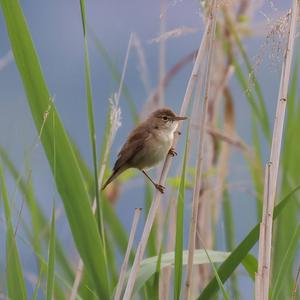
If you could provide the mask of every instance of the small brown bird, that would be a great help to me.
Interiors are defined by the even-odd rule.
[[[111,175],[107,180],[102,187],[102,190],[118,176],[127,169],[132,168],[136,168],[142,172],[162,194],[165,188],[161,185],[154,182],[146,172],[145,170],[150,168],[156,165],[165,158],[166,154],[168,153],[173,156],[177,154],[172,146],[175,132],[178,126],[179,121],[187,119],[187,117],[177,116],[170,108],[162,108],[155,111],[143,122],[139,125],[131,132],[121,150],[119,153]]]

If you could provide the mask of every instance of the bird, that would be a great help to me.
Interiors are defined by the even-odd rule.
[[[147,174],[146,170],[151,169],[165,158],[168,153],[172,156],[178,155],[172,146],[175,132],[176,132],[179,122],[188,118],[183,116],[177,116],[169,107],[165,107],[156,110],[150,114],[146,120],[138,125],[129,135],[126,141],[119,152],[111,174],[101,188],[103,190],[115,179],[126,170],[130,168],[135,168],[141,171],[150,181],[159,192],[164,193],[165,187],[153,181],[151,177]]]

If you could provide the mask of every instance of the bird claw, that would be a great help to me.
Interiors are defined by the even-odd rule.
[[[165,188],[165,187],[159,184],[155,184],[155,188],[161,192],[163,195]]]
[[[171,147],[168,153],[173,157],[177,155],[177,153],[174,148],[175,147]]]

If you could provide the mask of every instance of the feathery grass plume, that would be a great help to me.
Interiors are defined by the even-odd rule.
[[[199,141],[196,168],[195,184],[194,185],[193,193],[192,216],[190,224],[189,241],[189,250],[186,280],[185,282],[184,299],[187,300],[190,298],[192,286],[192,281],[193,261],[195,248],[196,236],[197,219],[199,208],[199,200],[202,176],[202,168],[203,156],[205,141],[206,130],[205,130],[208,107],[208,101],[211,95],[211,80],[212,62],[215,44],[215,33],[217,17],[217,0],[214,0],[211,4],[208,17],[210,22],[207,23],[210,25],[209,30],[208,55],[206,72],[205,77],[205,91],[204,95],[202,112],[200,124],[199,135],[200,139]]]
[[[156,191],[146,222],[142,236],[140,241],[138,247],[135,258],[129,277],[127,285],[124,296],[124,300],[130,299],[133,289],[140,263],[142,259],[146,246],[148,239],[155,217],[157,209],[158,209],[161,197],[161,193]],[[190,77],[180,111],[180,115],[185,115],[189,104],[198,74],[202,60],[205,54],[207,39],[209,31],[210,25],[209,27],[210,21],[209,21],[205,28],[204,34],[200,44],[196,59],[193,68],[192,73]],[[160,178],[159,184],[164,184],[171,164],[172,155],[167,155],[164,164]],[[173,145],[175,147],[177,143],[178,135],[175,135]],[[181,124],[179,124],[178,130],[180,130]]]
[[[288,40],[283,60],[281,77],[277,105],[273,134],[270,157],[265,174],[266,178],[264,188],[263,215],[260,228],[259,249],[259,265],[255,280],[255,290],[256,300],[263,300],[268,298],[269,292],[271,260],[272,232],[272,222],[276,191],[280,157],[280,152],[282,137],[289,81],[293,54],[296,27],[296,23],[299,11],[298,2],[297,0],[293,0],[293,5],[291,13],[290,27],[288,33]]]

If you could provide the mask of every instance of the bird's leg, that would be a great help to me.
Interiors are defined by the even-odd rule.
[[[143,170],[141,170],[144,175],[148,178],[155,187],[155,188],[161,192],[161,193],[165,193],[164,192],[165,187],[159,184],[155,183],[147,173]]]
[[[171,147],[168,153],[169,154],[173,157],[176,155],[177,155],[177,153],[174,148],[175,147]]]

